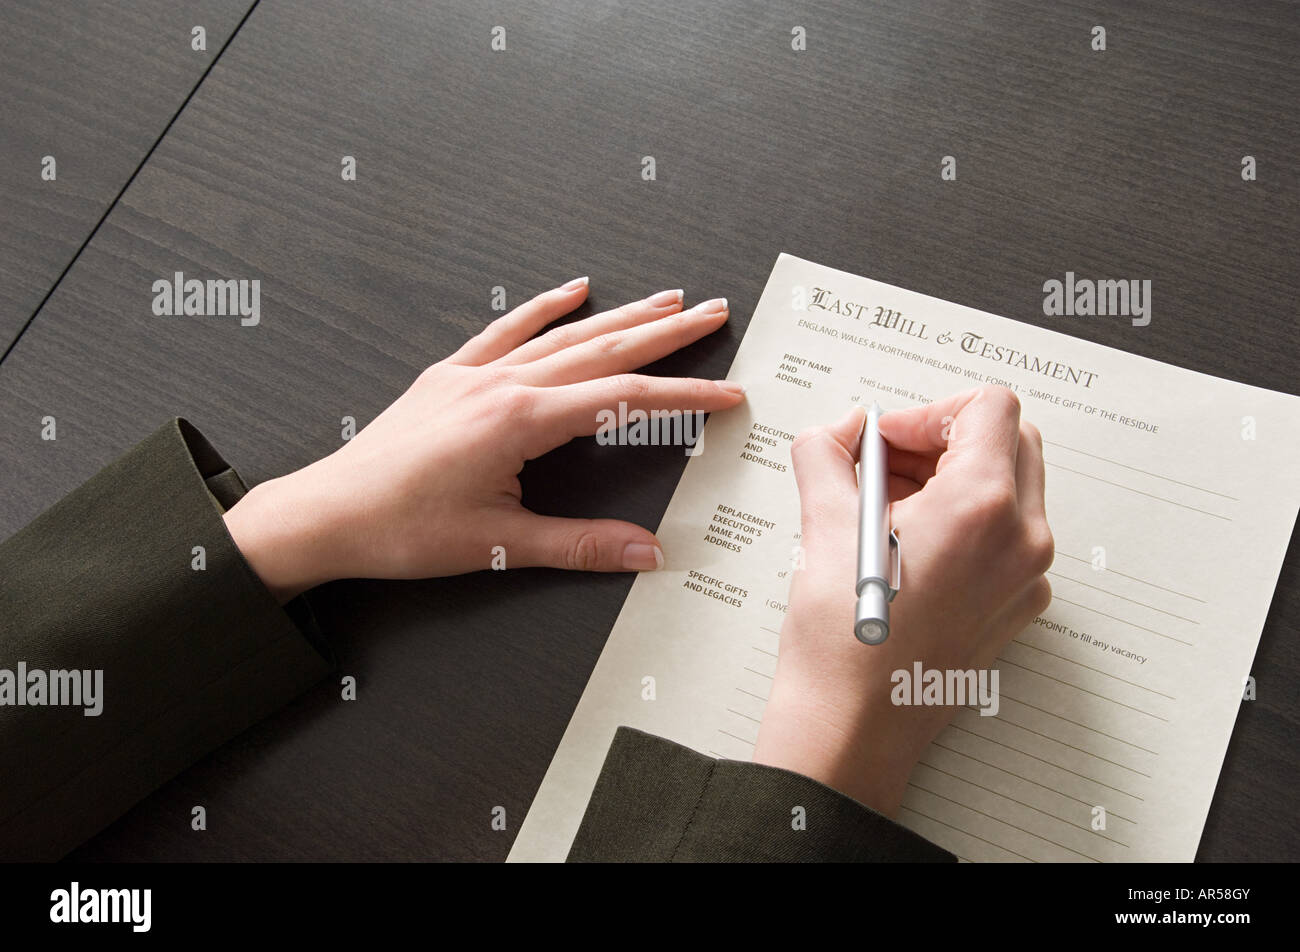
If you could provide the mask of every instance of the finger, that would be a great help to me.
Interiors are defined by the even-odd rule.
[[[529,341],[500,358],[497,363],[512,365],[530,362],[599,336],[653,321],[681,310],[683,295],[682,289],[661,292],[645,299],[576,322],[551,329],[540,337]]]
[[[891,447],[888,454],[889,469],[892,476],[902,477],[918,485],[922,485],[934,476],[938,456],[912,452]]]
[[[804,540],[809,543],[835,527],[855,524],[858,506],[858,483],[855,469],[865,409],[857,405],[834,424],[815,427],[801,432],[796,438],[791,449],[792,461],[800,498],[802,531]]]
[[[569,282],[563,286],[541,293],[492,322],[481,332],[467,342],[448,359],[451,363],[481,365],[497,359],[527,341],[543,327],[578,307],[586,299],[589,288],[589,278],[583,277]]]
[[[1015,475],[1015,463],[1019,442],[1019,399],[1006,387],[988,386],[964,392],[924,406],[886,413],[880,419],[880,430],[892,447],[920,454],[941,453],[936,470],[959,464],[980,475],[1011,480]]]
[[[601,335],[520,367],[517,376],[522,382],[544,386],[557,386],[627,372],[648,364],[689,344],[715,330],[726,321],[728,313],[726,299],[719,298],[649,323]]]
[[[957,415],[974,397],[978,390],[972,389],[931,403],[913,407],[886,411],[879,419],[879,430],[891,449],[936,456],[948,448],[951,425]]]
[[[509,567],[550,567],[570,570],[603,572],[652,571],[662,567],[665,558],[653,533],[634,524],[610,519],[576,519],[544,516],[524,511],[516,516],[507,531],[506,560]]]
[[[673,378],[623,374],[538,391],[538,408],[534,416],[539,444],[528,447],[529,458],[534,458],[576,437],[591,435],[607,427],[637,422],[631,416],[634,411],[653,414],[708,412],[731,408],[743,400],[744,386],[730,381],[713,381],[695,378]],[[676,424],[671,420],[654,419],[649,425],[661,428],[677,426],[677,433],[686,433],[686,420]]]
[[[921,484],[909,478],[890,472],[888,479],[889,486],[888,490],[891,503],[899,501],[913,495],[922,488]]]
[[[1045,473],[1041,434],[1032,423],[1022,422],[1020,426],[1020,436],[1016,466],[1016,480],[1018,504],[1023,515],[1045,518]]]

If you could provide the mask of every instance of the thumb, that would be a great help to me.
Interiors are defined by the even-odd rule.
[[[661,547],[653,534],[636,524],[610,519],[584,519],[544,516],[525,511],[510,524],[506,549],[507,565],[513,567],[550,567],[570,570],[603,572],[652,571],[663,567],[664,559]]]

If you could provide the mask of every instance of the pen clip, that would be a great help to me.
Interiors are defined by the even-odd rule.
[[[901,544],[895,530],[891,528],[889,537],[890,545],[890,566],[891,578],[889,582],[888,600],[892,601],[901,587]]]

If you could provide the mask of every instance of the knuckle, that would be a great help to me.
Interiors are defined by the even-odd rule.
[[[643,401],[652,396],[653,388],[651,380],[642,375],[630,373],[616,375],[615,379],[617,391],[624,400]]]
[[[992,527],[1011,522],[1017,517],[1018,504],[1014,487],[1008,480],[994,479],[987,481],[967,496],[962,512],[966,523],[982,528]]]
[[[532,389],[523,385],[513,384],[504,387],[494,396],[494,400],[508,417],[526,417],[530,415],[535,405],[535,396]]]
[[[600,542],[597,535],[589,531],[582,531],[575,536],[569,546],[567,554],[567,568],[576,571],[593,571],[599,566],[600,552]]]
[[[1022,439],[1028,440],[1041,450],[1043,443],[1041,433],[1037,427],[1032,423],[1027,421],[1022,421],[1020,426]]]
[[[718,389],[714,383],[702,379],[694,378],[688,383],[687,394],[688,398],[693,402],[703,402],[717,395]]]
[[[490,364],[477,369],[472,378],[471,387],[479,392],[505,390],[513,386],[513,376],[512,369],[507,366]]]
[[[561,350],[572,346],[576,341],[576,336],[572,325],[565,325],[548,330],[540,339],[544,341],[548,347],[554,350]]]
[[[612,355],[618,352],[622,343],[622,336],[617,332],[608,332],[597,336],[591,340],[592,347],[600,354],[606,356]]]
[[[1044,577],[1039,577],[1033,584],[1031,591],[1031,605],[1035,615],[1040,614],[1048,608],[1052,600],[1052,589],[1049,580]]]
[[[1026,527],[1025,544],[1029,566],[1035,575],[1041,575],[1049,569],[1054,561],[1055,552],[1053,535],[1045,520],[1037,521]]]

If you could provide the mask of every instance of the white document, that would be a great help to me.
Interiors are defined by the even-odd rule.
[[[899,821],[968,861],[1191,861],[1194,857],[1248,677],[1297,512],[1300,469],[1300,398],[1210,377],[782,255],[772,273],[728,376],[748,387],[744,405],[711,417],[658,530],[667,566],[637,578],[511,851],[511,861],[562,861],[568,853],[615,730],[627,724],[721,758],[750,759],[772,678],[799,526],[799,502],[790,461],[791,437],[808,426],[836,420],[852,402],[877,400],[887,410],[928,402],[988,382],[1011,386],[1045,439],[1047,513],[1058,551],[1049,575],[1055,600],[1000,656],[1000,710],[994,718],[963,708],[923,756],[910,779]]]

